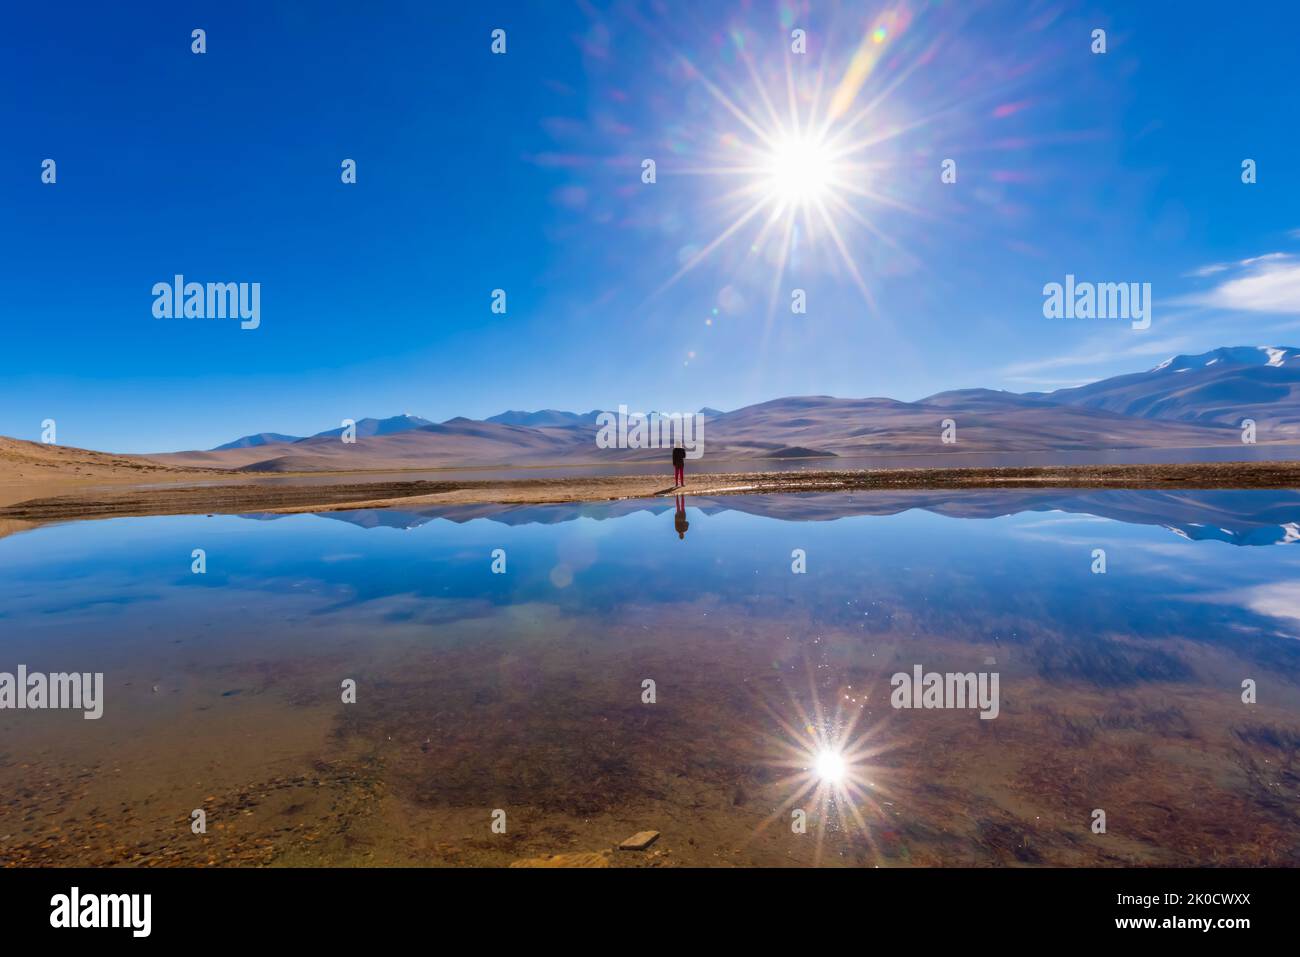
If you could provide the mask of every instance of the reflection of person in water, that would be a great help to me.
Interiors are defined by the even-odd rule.
[[[685,533],[689,528],[689,524],[686,517],[684,495],[678,495],[676,498],[676,506],[675,527],[680,539],[684,539]]]
[[[675,475],[675,488],[684,486],[684,473],[685,451],[683,447],[678,446],[673,449],[672,457]]]

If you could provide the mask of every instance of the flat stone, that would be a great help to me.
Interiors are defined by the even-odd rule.
[[[620,850],[642,850],[648,847],[656,841],[660,835],[660,832],[649,830],[636,833],[618,845]]]

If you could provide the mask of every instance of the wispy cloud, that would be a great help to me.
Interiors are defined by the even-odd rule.
[[[1167,334],[1159,340],[1141,336],[1126,343],[1106,334],[1096,336],[1067,353],[1009,365],[1000,370],[1005,382],[1019,386],[1068,387],[1116,373],[1118,367],[1141,360],[1162,359],[1181,353],[1194,353],[1225,344],[1236,344],[1242,337],[1241,313],[1275,316],[1277,321],[1251,320],[1249,338],[1286,333],[1300,325],[1287,317],[1300,316],[1300,256],[1282,252],[1271,252],[1237,261],[1209,263],[1183,275],[1200,279],[1214,277],[1212,288],[1164,300],[1168,305],[1182,308],[1159,312],[1158,321]],[[1169,334],[1177,326],[1177,335]]]
[[[1284,253],[1275,252],[1229,264],[1212,264],[1196,271],[1191,275],[1202,276],[1230,274],[1212,289],[1183,298],[1184,303],[1219,309],[1276,314],[1300,314],[1300,258]]]
[[[1011,381],[1026,382],[1043,382],[1048,381],[1035,378],[1037,374],[1050,370],[1093,368],[1130,360],[1158,357],[1162,359],[1192,346],[1192,341],[1182,337],[1148,340],[1143,337],[1136,343],[1121,347],[1116,347],[1104,341],[1095,341],[1072,353],[1010,365],[1001,370],[1003,376]],[[1076,384],[1093,379],[1083,376],[1074,380]]]
[[[1248,269],[1260,264],[1289,258],[1287,253],[1269,253],[1261,256],[1249,258],[1235,262],[1224,262],[1208,264],[1193,270],[1185,275],[1199,278],[1218,274],[1232,270],[1239,270]]]

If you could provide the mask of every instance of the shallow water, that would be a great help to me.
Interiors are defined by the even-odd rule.
[[[481,506],[308,515],[129,518],[46,527],[0,540],[0,670],[105,672],[104,717],[90,722],[74,711],[0,710],[0,862],[8,864],[505,864],[559,854],[618,865],[1300,864],[1300,583],[1300,494],[1288,492],[1067,492],[1037,491],[692,498],[679,516],[671,499],[599,505]],[[923,671],[998,674],[997,717],[969,708],[894,709],[891,675]],[[618,841],[647,828],[662,835],[647,851],[609,851]],[[206,574],[191,573],[193,549],[206,550]],[[341,701],[344,679],[356,681],[356,703]],[[206,812],[206,834],[191,831],[194,810]],[[492,572],[494,549],[504,549],[505,573]],[[1249,678],[1258,701],[1241,700]],[[791,571],[799,548],[807,571]]]

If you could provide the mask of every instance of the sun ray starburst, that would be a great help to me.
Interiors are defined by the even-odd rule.
[[[775,723],[778,732],[763,731],[759,736],[765,752],[761,762],[787,773],[772,784],[781,800],[776,807],[755,829],[755,837],[779,822],[788,822],[793,810],[803,810],[815,831],[814,864],[821,864],[829,834],[838,833],[862,838],[874,858],[878,854],[873,835],[874,827],[888,823],[883,801],[892,794],[888,785],[889,767],[878,759],[899,745],[886,737],[883,720],[870,727],[859,727],[868,711],[866,696],[853,694],[851,689],[837,690],[834,710],[828,710],[823,704],[812,665],[807,666],[811,709],[793,692],[788,703],[774,702],[760,695],[761,710]]]
[[[918,214],[873,185],[873,177],[888,165],[872,154],[879,145],[914,128],[905,124],[884,125],[865,134],[861,128],[915,66],[899,70],[867,104],[854,112],[855,100],[882,59],[888,45],[908,21],[895,15],[883,15],[868,30],[836,82],[827,83],[834,66],[829,52],[823,53],[812,69],[797,72],[789,55],[782,74],[784,108],[765,79],[755,56],[737,40],[737,61],[744,66],[742,77],[729,84],[713,77],[683,53],[678,56],[683,67],[719,108],[724,122],[731,127],[722,138],[729,148],[697,165],[674,167],[674,173],[718,178],[726,183],[716,202],[729,211],[718,233],[691,254],[659,288],[661,292],[719,252],[723,246],[750,228],[749,255],[764,256],[773,271],[768,313],[770,320],[779,287],[798,243],[814,250],[823,244],[874,311],[876,298],[853,250],[854,238],[845,233],[852,227],[900,252],[901,244],[874,222],[871,207]]]

